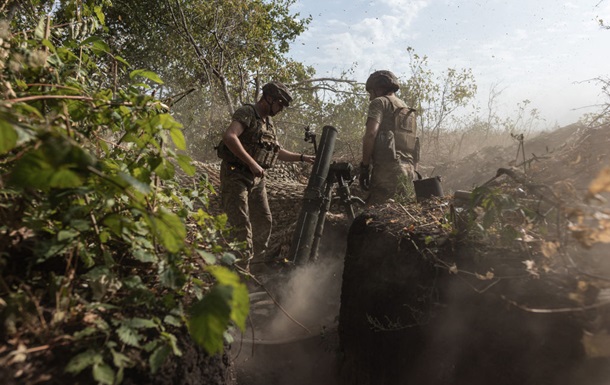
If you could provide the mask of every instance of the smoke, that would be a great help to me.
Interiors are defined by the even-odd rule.
[[[285,312],[278,309],[275,315],[269,322],[265,332],[265,337],[274,339],[304,336],[308,333],[296,321],[308,329],[313,335],[334,326],[339,311],[341,282],[343,260],[331,259],[299,267],[292,272],[287,281],[279,289],[279,300]]]
[[[340,297],[343,263],[343,258],[325,257],[313,263],[298,267],[287,273],[276,273],[264,286],[273,297],[263,290],[251,294],[251,321],[249,329],[244,336],[236,337],[236,345],[240,345],[239,354],[235,359],[238,383],[246,383],[250,385],[307,385],[317,383],[331,385],[335,383],[335,361],[338,344],[336,330],[340,305]]]

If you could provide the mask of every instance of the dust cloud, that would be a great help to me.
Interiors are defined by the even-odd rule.
[[[319,333],[334,326],[339,310],[339,301],[341,286],[341,277],[343,265],[343,261],[334,259],[303,266],[294,270],[285,284],[279,288],[279,300],[287,314],[281,311],[277,312],[270,321],[264,335],[269,338],[287,338],[304,333],[303,328],[296,324],[288,315],[309,329],[311,333]]]
[[[297,267],[287,272],[278,272],[265,283],[265,287],[275,299],[272,299],[264,290],[251,293],[251,322],[244,336],[237,337],[234,346],[239,344],[239,354],[235,359],[238,384],[263,385],[335,384],[335,360],[338,347],[338,339],[336,331],[338,320],[343,264],[343,258],[321,258],[316,262]]]

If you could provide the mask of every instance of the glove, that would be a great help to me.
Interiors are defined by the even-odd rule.
[[[366,165],[366,166],[362,163],[361,162],[360,167],[359,182],[360,186],[364,191],[368,191],[370,186],[370,165]]]

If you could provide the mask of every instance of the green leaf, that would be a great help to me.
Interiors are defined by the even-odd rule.
[[[245,330],[245,324],[249,308],[249,299],[247,287],[241,282],[238,275],[226,268],[218,266],[209,266],[208,271],[217,279],[217,283],[203,299],[193,305],[190,312],[191,316],[188,322],[189,330],[194,340],[203,347],[210,355],[222,351],[224,342],[223,335],[232,320],[240,329]]]
[[[92,47],[94,50],[107,53],[108,52],[110,52],[110,48],[104,40],[98,36],[90,36],[90,37],[84,40],[81,44],[81,46],[83,46],[91,43]]]
[[[193,176],[196,172],[196,168],[192,163],[192,158],[186,155],[178,155],[177,158],[178,164],[183,171],[189,176]]]
[[[47,21],[46,15],[39,20],[39,21],[34,33],[35,38],[39,40],[41,40],[45,37],[46,29],[46,19]]]
[[[204,250],[197,249],[196,252],[201,256],[205,263],[209,265],[213,265],[217,263],[217,259],[215,255],[208,252]]]
[[[129,76],[132,80],[136,77],[143,77],[152,81],[158,84],[163,84],[163,82],[159,76],[155,73],[151,71],[147,70],[139,69],[140,70],[135,70],[131,72]]]
[[[124,216],[117,214],[110,214],[103,220],[103,224],[109,228],[115,235],[120,237],[123,233],[123,229],[128,226],[127,220]]]
[[[167,209],[162,209],[157,215],[149,217],[151,222],[150,224],[154,234],[160,241],[163,246],[169,251],[173,253],[177,252],[184,247],[184,241],[186,237],[186,230],[184,225],[177,215],[166,210]]]
[[[164,319],[164,323],[176,327],[180,327],[182,326],[182,322],[181,319],[172,315],[166,315]]]
[[[119,368],[130,367],[133,365],[133,362],[129,357],[122,353],[118,352],[113,349],[111,351],[113,359],[113,365]]]
[[[62,230],[58,232],[57,236],[57,240],[60,242],[78,237],[80,233],[81,232],[79,232],[75,230]]]
[[[173,354],[177,356],[182,356],[182,352],[179,348],[177,343],[177,339],[175,335],[170,333],[164,332],[160,334],[167,340],[169,345],[172,349]]]
[[[78,374],[86,368],[95,364],[103,362],[102,354],[91,349],[90,349],[75,356],[69,361],[64,370],[66,372],[74,375]]]
[[[100,384],[107,385],[113,385],[115,380],[115,374],[113,369],[108,365],[103,363],[93,365],[93,376],[96,381]]]
[[[170,131],[170,135],[175,146],[180,150],[186,150],[186,141],[183,133],[181,129],[173,128]]]
[[[135,259],[141,262],[148,263],[154,263],[158,261],[158,260],[157,256],[153,253],[145,249],[135,249],[137,250],[133,250],[132,255]]]
[[[126,66],[126,67],[130,67],[131,66],[125,59],[120,56],[117,55],[113,57],[115,58],[115,59]]]
[[[129,326],[129,327],[137,329],[148,328],[157,328],[158,325],[153,321],[148,319],[138,318],[140,317],[135,317],[129,320],[123,322]]]
[[[35,107],[31,105],[23,103],[14,106],[15,109],[20,111],[22,114],[27,115],[27,112],[28,113],[34,116],[34,117],[42,119],[44,117],[42,113]],[[0,120],[1,124],[2,120]]]
[[[163,345],[156,349],[151,355],[149,359],[149,363],[151,368],[151,372],[154,374],[159,370],[171,352],[171,348],[167,345]]]
[[[51,166],[40,150],[35,150],[25,154],[20,160],[18,160],[11,174],[10,181],[16,185],[22,187],[31,187],[44,189],[49,188],[49,180],[52,174]]]
[[[51,174],[48,184],[49,184],[49,187],[56,188],[75,188],[81,186],[83,182],[79,176],[74,172],[70,170],[66,167],[62,167]]]
[[[116,330],[119,339],[125,344],[130,346],[139,347],[139,340],[143,337],[133,329],[127,326],[123,325]]]
[[[231,253],[226,252],[222,254],[221,261],[225,264],[230,266],[234,264],[237,259],[235,255]]]
[[[228,286],[233,289],[230,307],[231,305],[231,320],[243,331],[245,330],[246,322],[250,304],[248,290],[245,284],[242,283],[238,275],[232,271],[224,267],[218,266],[211,266],[206,269],[218,280],[218,284]]]
[[[82,338],[88,337],[97,333],[99,329],[93,326],[89,326],[84,329],[74,333],[72,337],[76,340],[84,339]]]
[[[18,135],[13,126],[6,121],[0,118],[0,155],[4,154],[11,150],[15,147],[17,143]]]
[[[101,6],[94,6],[94,12],[96,16],[102,25],[106,24],[105,23],[105,15]]]
[[[163,158],[160,163],[154,170],[154,171],[161,179],[165,180],[169,180],[173,178],[175,174],[175,168],[173,164],[169,161],[167,159]]]
[[[43,39],[41,44],[48,48],[51,52],[56,53],[56,49],[52,42],[51,42],[47,39]]]
[[[97,41],[93,42],[92,46],[92,50],[97,53],[99,54],[102,53],[108,53],[110,52],[110,48],[107,44],[106,42],[99,40],[101,41]]]
[[[182,287],[186,281],[185,276],[179,269],[174,266],[170,266],[164,270],[161,274],[161,282],[164,286],[169,288],[178,289]]]
[[[119,178],[126,182],[136,190],[144,194],[149,194],[151,191],[150,185],[142,182],[136,178],[129,174],[123,172],[119,172],[118,174]]]
[[[81,232],[89,231],[91,228],[91,222],[87,220],[79,219],[71,219],[69,223],[70,227]]]
[[[229,324],[231,312],[230,304],[233,290],[230,286],[221,286],[215,285],[203,299],[194,304],[191,310],[191,316],[188,322],[188,327],[193,339],[207,351],[211,355],[218,353],[222,351],[224,342],[223,335]]]

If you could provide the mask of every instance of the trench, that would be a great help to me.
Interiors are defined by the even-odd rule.
[[[445,239],[437,243],[433,254],[421,251],[431,248],[428,238],[435,230],[429,229],[419,234],[399,231],[405,230],[393,217],[366,211],[347,229],[325,233],[319,260],[297,269],[273,268],[264,284],[274,299],[260,288],[253,287],[251,317],[247,333],[236,335],[231,350],[238,384],[294,385],[309,384],[343,385],[424,384],[462,384],[603,385],[610,379],[610,367],[607,357],[591,357],[584,344],[592,313],[580,311],[564,299],[577,283],[570,275],[537,276],[523,274],[523,255],[518,251]],[[462,269],[477,272],[478,276],[461,274]],[[553,308],[575,311],[536,311]],[[451,271],[452,263],[460,267],[460,272]],[[488,271],[494,271],[493,279],[485,276]]]

